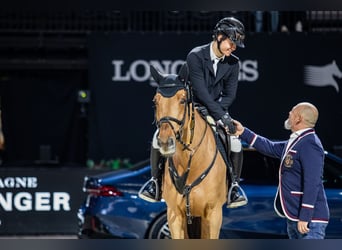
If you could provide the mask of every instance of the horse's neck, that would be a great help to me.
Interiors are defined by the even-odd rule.
[[[176,153],[173,157],[173,161],[179,175],[185,174],[183,173],[187,171],[187,167],[190,167],[189,180],[191,182],[201,174],[204,172],[205,167],[209,166],[215,155],[216,143],[212,130],[209,124],[196,112],[195,117],[195,124],[193,140],[186,150],[183,145],[179,142],[177,142],[177,146]],[[188,126],[184,126],[183,137],[184,143],[186,138],[190,138],[191,130]]]

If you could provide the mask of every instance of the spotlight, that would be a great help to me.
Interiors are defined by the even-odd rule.
[[[90,101],[90,91],[88,90],[79,90],[78,93],[78,102],[81,103],[89,103]]]

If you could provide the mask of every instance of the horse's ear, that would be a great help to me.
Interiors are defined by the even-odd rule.
[[[163,77],[159,71],[151,64],[150,65],[150,72],[154,80],[159,84],[160,82],[163,78]]]
[[[188,76],[188,72],[189,72],[187,63],[184,63],[181,67],[180,71],[179,69],[179,73],[178,75],[179,79],[183,82],[187,82]]]

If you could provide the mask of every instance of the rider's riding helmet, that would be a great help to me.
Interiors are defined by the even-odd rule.
[[[243,24],[237,19],[233,17],[226,17],[222,19],[216,24],[216,25],[214,29],[214,33],[213,35],[216,40],[219,34],[222,34],[227,37],[238,46],[242,48],[246,47],[245,46],[244,44],[245,34],[245,29]]]

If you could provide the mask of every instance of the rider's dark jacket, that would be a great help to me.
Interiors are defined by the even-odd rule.
[[[223,61],[219,62],[216,76],[215,77],[213,66],[210,55],[210,47],[211,43],[197,47],[191,50],[187,56],[187,62],[189,69],[189,79],[193,88],[194,100],[208,109],[209,113],[215,120],[219,120],[228,110],[228,109],[235,99],[238,85],[239,65],[239,58],[232,54],[228,57],[225,57]]]

